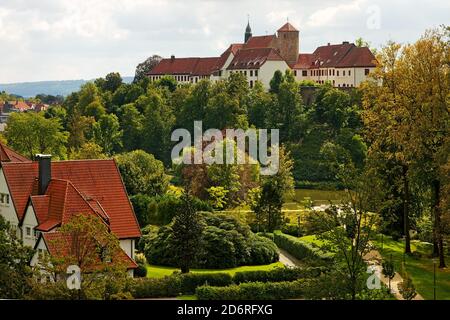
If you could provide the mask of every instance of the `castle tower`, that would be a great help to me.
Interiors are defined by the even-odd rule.
[[[280,52],[281,56],[285,59],[288,64],[295,64],[297,61],[299,53],[299,31],[288,22],[280,28],[277,32],[277,36],[276,45],[277,48]]]
[[[251,36],[252,38],[252,31],[249,23],[249,19],[248,18],[248,22],[245,32],[245,38],[244,43],[246,43]]]

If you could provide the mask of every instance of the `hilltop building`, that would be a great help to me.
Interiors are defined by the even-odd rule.
[[[234,72],[242,73],[246,76],[250,87],[254,85],[256,81],[261,81],[265,88],[269,88],[270,81],[275,71],[279,70],[283,73],[287,70],[292,70],[297,80],[311,80],[321,84],[329,81],[334,87],[358,87],[375,67],[376,59],[368,47],[357,47],[354,43],[344,42],[340,44],[321,46],[312,53],[299,53],[300,45],[299,31],[291,24],[287,22],[272,35],[260,36],[253,36],[249,22],[244,33],[244,43],[231,44],[219,57],[196,58],[177,58],[173,55],[167,59],[163,59],[148,75],[151,81],[155,81],[166,75],[173,76],[179,83],[195,83],[202,79],[209,79],[213,81],[225,79]]]

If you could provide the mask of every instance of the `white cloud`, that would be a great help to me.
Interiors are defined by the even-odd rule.
[[[248,13],[254,35],[273,34],[289,18],[290,22],[300,30],[301,52],[309,52],[328,42],[340,42],[361,36],[375,45],[380,45],[390,39],[406,42],[415,40],[428,28],[447,22],[450,3],[446,0],[436,0],[432,2],[417,2],[413,7],[407,0],[322,0],[238,0],[231,1],[219,0],[31,0],[0,0],[0,46],[7,49],[0,50],[0,83],[7,82],[81,78],[88,79],[104,75],[108,72],[118,71],[125,75],[132,75],[137,64],[155,53],[165,56],[217,56],[232,43],[242,42]],[[379,5],[382,22],[379,29],[367,28],[367,10],[368,5]]]
[[[362,11],[361,6],[364,1],[360,0],[356,0],[348,3],[340,4],[319,9],[312,14],[310,16],[307,22],[308,26],[313,27],[328,26],[332,26],[349,18],[355,15],[360,15]]]

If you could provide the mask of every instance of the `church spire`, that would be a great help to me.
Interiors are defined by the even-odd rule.
[[[249,14],[248,17],[248,22],[245,32],[245,38],[244,43],[246,43],[251,36],[252,38],[252,32],[249,22]]]

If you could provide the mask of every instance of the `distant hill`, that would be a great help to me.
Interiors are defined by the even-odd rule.
[[[39,94],[58,95],[66,96],[73,92],[78,91],[81,86],[87,82],[93,80],[65,80],[61,81],[50,81],[28,82],[18,83],[4,84],[0,84],[0,91],[4,91],[8,93],[20,96],[26,98],[33,97]],[[134,77],[123,77],[124,82],[131,83]]]

